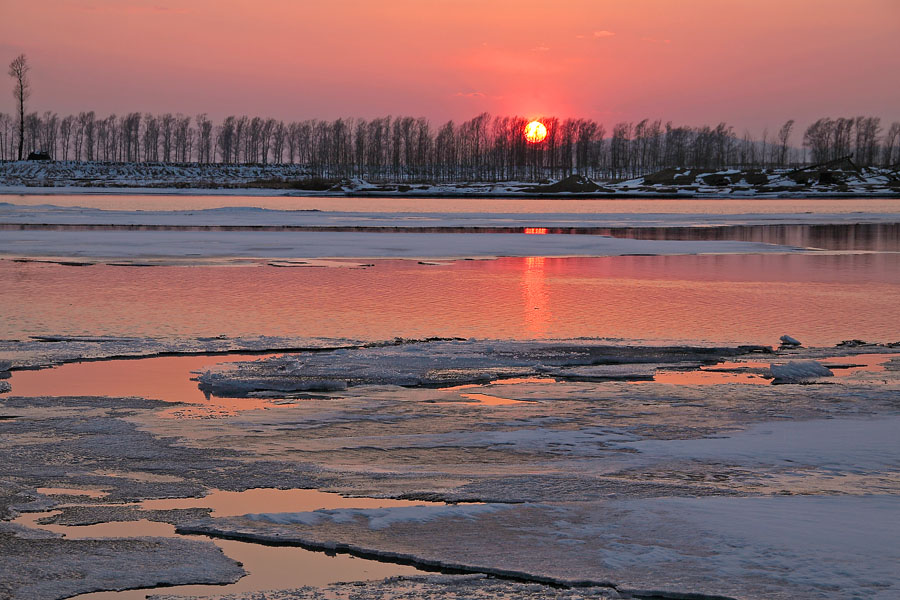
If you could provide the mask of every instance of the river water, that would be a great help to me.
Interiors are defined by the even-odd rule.
[[[734,222],[749,214],[795,215],[778,224],[707,227],[621,227],[598,233],[630,238],[703,241],[740,240],[809,248],[805,253],[576,257],[526,256],[423,264],[416,260],[387,259],[298,263],[254,260],[214,265],[135,267],[99,263],[81,266],[16,261],[13,253],[0,261],[1,339],[19,339],[36,335],[195,336],[271,335],[376,340],[438,336],[521,339],[590,336],[635,339],[728,341],[774,345],[785,332],[808,344],[829,345],[851,338],[890,343],[900,338],[900,199],[802,200],[521,200],[201,196],[50,195],[4,197],[12,205],[82,206],[102,209],[151,211],[249,206],[282,210],[366,211],[382,215],[439,212],[493,214],[680,214],[679,223],[692,216],[729,215]],[[810,215],[844,215],[842,223],[802,223]]]

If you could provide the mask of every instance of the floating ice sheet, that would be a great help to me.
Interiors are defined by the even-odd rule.
[[[685,361],[712,360],[763,350],[759,347],[627,347],[606,345],[599,341],[569,340],[541,342],[489,341],[446,341],[442,340],[365,348],[343,349],[330,352],[227,364],[200,374],[198,378],[200,389],[215,395],[235,397],[260,392],[290,392],[316,390],[338,390],[357,385],[444,386],[489,381],[504,377],[530,377],[541,375],[582,379],[644,379],[651,376],[656,363],[676,364]]]

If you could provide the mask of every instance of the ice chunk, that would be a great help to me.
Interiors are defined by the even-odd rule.
[[[1,380],[8,379],[12,376],[9,370],[11,367],[11,362],[7,360],[0,360],[0,393],[4,393],[10,391],[10,387],[9,383]]]
[[[770,365],[770,372],[774,379],[773,383],[798,383],[816,379],[823,377],[829,377],[833,376],[831,370],[822,364],[816,361],[791,361],[781,365],[773,364]]]
[[[800,346],[801,342],[795,338],[788,335],[784,335],[780,337],[781,344],[784,346]]]
[[[548,370],[547,374],[556,377],[580,381],[629,380],[645,380],[652,379],[656,372],[658,364],[625,364],[581,366],[571,367],[555,370]]]
[[[657,364],[704,360],[719,360],[727,356],[742,355],[757,348],[748,347],[726,348],[674,346],[644,347],[611,346],[600,340],[573,340],[532,341],[444,340],[404,341],[383,345],[310,354],[300,357],[284,356],[267,359],[223,364],[198,376],[200,390],[221,397],[241,397],[261,392],[326,391],[362,385],[380,385],[444,387],[472,383],[486,383],[496,379],[530,377],[549,373],[567,378],[589,380],[651,378]]]

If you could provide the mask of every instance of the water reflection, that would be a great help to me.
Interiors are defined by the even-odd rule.
[[[472,401],[473,404],[488,406],[497,406],[514,405],[528,403],[525,401],[512,399],[481,393],[465,393],[459,395],[462,397]]]
[[[213,595],[258,592],[262,590],[299,588],[305,586],[321,586],[340,581],[378,579],[395,576],[421,574],[419,570],[413,567],[369,560],[341,554],[331,555],[298,547],[274,547],[234,540],[211,539],[226,555],[242,564],[248,574],[235,583],[226,585],[188,585],[116,592],[97,592],[77,596],[85,600],[142,600],[151,593],[195,595]],[[226,492],[215,490],[204,498],[146,500],[139,505],[142,510],[163,510],[211,507],[215,517],[241,515],[253,512],[301,512],[321,509],[407,507],[438,503],[368,498],[348,498],[315,490],[250,489],[242,492]],[[162,537],[188,540],[195,537],[176,534],[172,524],[141,519],[136,521],[110,522],[81,526],[70,526],[38,523],[43,519],[58,515],[59,510],[20,514],[14,521],[19,525],[65,535],[69,539]]]
[[[210,508],[212,517],[240,516],[251,513],[307,512],[323,509],[331,510],[348,508],[353,509],[368,509],[402,507],[414,507],[428,505],[445,505],[440,502],[400,500],[387,498],[347,497],[336,493],[324,492],[314,489],[296,489],[253,488],[241,491],[212,490],[205,496],[199,498],[157,499],[144,500],[140,504],[141,510],[167,510],[197,508]]]
[[[606,229],[603,233],[616,237],[645,240],[706,241],[742,241],[841,251],[861,250],[872,251],[900,251],[900,223],[814,225],[746,225],[703,227],[627,227]]]
[[[677,385],[705,385],[730,384],[772,385],[772,377],[769,370],[771,364],[783,364],[786,360],[782,358],[767,362],[753,361],[723,362],[690,370],[659,370],[653,377],[653,382]],[[847,378],[862,374],[884,372],[886,363],[900,355],[874,353],[846,356],[825,357],[817,360],[830,369],[835,377]],[[648,382],[635,380],[634,384],[642,384]]]
[[[174,356],[75,363],[64,364],[51,369],[14,371],[9,381],[15,396],[83,396],[142,397],[187,405],[163,410],[160,416],[186,418],[230,416],[242,411],[264,408],[271,405],[271,400],[248,398],[227,398],[209,397],[199,390],[193,372],[208,369],[219,363],[244,360],[255,360],[272,355],[245,355],[236,354],[224,356]]]
[[[681,340],[688,339],[773,344],[786,332],[808,345],[831,345],[846,339],[886,342],[900,341],[900,253],[865,254],[665,256],[636,256],[589,258],[503,258],[496,260],[458,261],[439,268],[401,260],[380,260],[364,270],[338,268],[284,269],[264,266],[123,268],[102,265],[80,268],[0,260],[0,280],[14,282],[0,293],[0,337],[22,339],[30,335],[227,336],[282,335],[377,340],[439,336],[490,338],[576,337],[585,336]]]
[[[545,257],[525,257],[522,274],[522,282],[524,313],[524,321],[526,332],[532,337],[545,337],[551,317],[549,297],[545,288]]]

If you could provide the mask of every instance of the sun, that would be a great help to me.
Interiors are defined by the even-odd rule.
[[[525,127],[524,132],[526,140],[530,143],[538,143],[544,140],[547,135],[547,129],[545,125],[539,121],[530,121]]]

